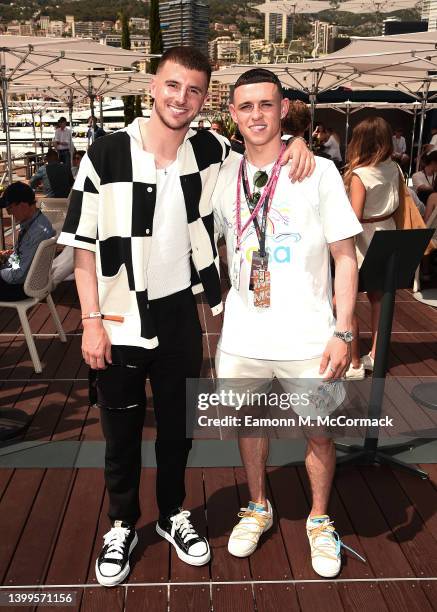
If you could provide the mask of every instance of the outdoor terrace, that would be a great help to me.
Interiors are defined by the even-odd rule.
[[[204,612],[361,611],[431,611],[437,609],[437,465],[433,440],[402,456],[403,460],[418,461],[429,474],[429,481],[389,467],[342,467],[337,472],[329,510],[344,541],[367,559],[366,565],[347,552],[340,576],[334,580],[319,579],[311,569],[305,524],[309,508],[309,489],[304,467],[279,460],[268,467],[268,493],[276,513],[274,524],[251,559],[236,559],[227,553],[227,540],[239,509],[248,499],[244,473],[231,442],[196,442],[187,474],[186,508],[192,511],[196,524],[208,536],[212,550],[212,563],[200,568],[185,565],[155,532],[157,512],[154,491],[153,443],[154,431],[152,408],[148,407],[144,430],[144,450],[141,491],[143,513],[138,525],[139,543],[133,555],[132,572],[126,584],[108,590],[95,583],[94,563],[108,527],[103,474],[103,449],[98,410],[87,403],[87,370],[81,359],[80,311],[74,283],[64,283],[55,291],[54,298],[69,341],[62,345],[57,338],[45,304],[37,306],[30,319],[44,370],[41,375],[34,374],[19,322],[11,310],[0,310],[0,407],[25,411],[32,418],[25,435],[0,447],[0,566],[3,588],[19,592],[21,586],[76,593],[76,604],[59,610],[103,611]],[[428,379],[437,375],[437,311],[414,300],[409,291],[398,291],[390,357],[390,375]],[[200,298],[198,304],[204,335],[203,377],[211,375],[220,322],[212,317]],[[366,298],[360,295],[358,309],[363,336],[369,340],[369,308]],[[428,422],[437,424],[437,412],[427,411]],[[43,610],[43,606],[19,606],[17,610]],[[301,445],[294,459],[302,460]]]

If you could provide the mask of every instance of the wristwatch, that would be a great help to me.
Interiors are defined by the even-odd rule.
[[[354,338],[352,331],[334,331],[334,336],[342,340],[346,343],[348,344],[352,342]]]

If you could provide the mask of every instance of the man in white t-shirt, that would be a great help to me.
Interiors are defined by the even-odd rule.
[[[316,168],[312,176],[300,183],[291,183],[276,163],[281,152],[280,121],[287,113],[289,100],[283,99],[281,85],[275,74],[265,69],[253,69],[240,76],[235,86],[230,111],[245,139],[246,155],[243,161],[233,160],[222,169],[213,196],[213,206],[217,232],[225,236],[232,287],[227,297],[223,327],[216,357],[216,367],[219,388],[227,385],[256,392],[275,376],[282,384],[291,379],[296,388],[307,383],[302,379],[329,380],[342,378],[348,366],[352,319],[356,297],[358,272],[353,237],[362,230],[346,195],[342,180],[332,161],[316,157]],[[307,523],[313,567],[318,574],[329,578],[339,572],[341,543],[326,510],[336,463],[335,449],[331,439],[313,436],[309,438],[306,459],[306,465],[313,495],[311,511]],[[241,519],[230,536],[228,549],[234,556],[245,557],[255,551],[260,535],[272,526],[272,507],[266,497],[265,466],[268,453],[268,438],[239,436],[240,451],[246,470],[251,501],[239,515]],[[336,264],[335,288],[337,304],[337,322],[332,311],[330,252]],[[265,185],[255,198],[256,185]],[[267,207],[265,197],[268,190],[270,194]],[[252,208],[261,202],[258,212]],[[255,215],[252,221],[250,209]]]
[[[71,131],[67,126],[67,121],[65,117],[61,117],[58,122],[58,126],[55,131],[53,142],[54,147],[58,153],[59,157],[59,161],[63,163],[69,167],[71,167],[71,151],[73,147],[72,142],[72,135]]]

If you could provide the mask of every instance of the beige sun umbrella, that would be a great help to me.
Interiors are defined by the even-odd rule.
[[[291,18],[291,39],[293,39],[294,33],[294,19],[297,14],[313,14],[333,8],[330,2],[322,0],[275,0],[273,1],[268,1],[263,4],[253,7],[257,10],[265,14],[279,14],[283,15],[282,34],[282,40],[284,41],[286,37],[286,19],[287,17]]]
[[[419,141],[421,142],[426,104],[429,98],[430,92],[437,91],[437,79],[434,75],[437,71],[437,31],[394,36],[353,39],[350,45],[337,52],[316,60],[310,60],[300,63],[266,65],[262,66],[276,73],[284,87],[300,90],[308,94],[311,105],[311,113],[313,121],[316,98],[319,93],[342,86],[354,89],[396,89],[410,94],[422,103],[421,124]],[[254,66],[232,66],[220,71],[214,72],[212,78],[222,82],[234,83],[240,74]]]
[[[50,80],[52,67],[55,63],[58,70],[72,71],[80,69],[89,69],[110,67],[123,68],[130,68],[136,63],[145,59],[146,55],[138,52],[112,48],[86,39],[27,37],[25,36],[0,36],[0,79],[4,129],[6,136],[6,151],[8,179],[12,183],[12,160],[8,110],[8,92],[12,83],[17,83],[31,75],[39,74]],[[1,238],[3,242],[3,231],[1,227]]]
[[[385,13],[391,13],[402,10],[411,9],[421,10],[422,0],[348,0],[337,5],[336,10],[346,12],[351,12],[357,14],[367,13],[375,15],[377,29],[380,29],[382,22],[382,15]]]
[[[15,36],[0,36],[0,75],[3,110],[3,115],[6,137],[6,147],[9,181],[12,181],[11,152],[8,113],[8,92],[12,83],[18,83],[31,75],[40,75],[48,81],[52,78],[52,68],[55,63],[58,71],[72,72],[77,70],[113,67],[118,68],[131,68],[133,64],[143,60],[147,55],[138,52],[120,49],[116,49],[85,39],[61,38],[50,38]]]
[[[33,94],[39,96],[48,96],[65,101],[69,105],[71,123],[72,104],[74,96],[89,98],[91,114],[94,115],[94,100],[107,95],[143,95],[148,92],[152,75],[140,72],[116,70],[104,71],[77,71],[72,73],[64,72],[54,72],[48,83],[46,77],[38,75],[30,75],[25,79],[21,79],[18,84],[12,85],[10,92],[18,94]]]

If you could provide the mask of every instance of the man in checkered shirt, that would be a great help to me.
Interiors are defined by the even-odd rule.
[[[193,294],[203,290],[214,315],[222,311],[221,295],[211,198],[220,168],[230,153],[229,141],[209,130],[195,132],[188,128],[201,109],[207,95],[211,69],[207,59],[193,47],[175,47],[163,55],[151,87],[154,104],[150,120],[138,119],[126,128],[96,141],[83,158],[76,180],[66,221],[59,242],[75,247],[75,272],[84,328],[82,346],[84,359],[96,376],[97,402],[106,443],[105,480],[109,498],[109,517],[113,526],[104,537],[104,546],[96,562],[96,575],[99,583],[109,587],[118,584],[130,573],[129,556],[137,542],[135,525],[140,515],[139,492],[141,465],[141,443],[146,401],[145,378],[150,377],[157,428],[156,452],[157,470],[156,490],[159,512],[156,531],[173,545],[179,558],[192,565],[203,565],[210,560],[209,542],[196,531],[182,507],[185,496],[184,475],[192,440],[186,438],[186,378],[199,378],[202,360],[202,332]],[[300,140],[291,145],[294,178],[302,178],[313,171],[313,157]]]

